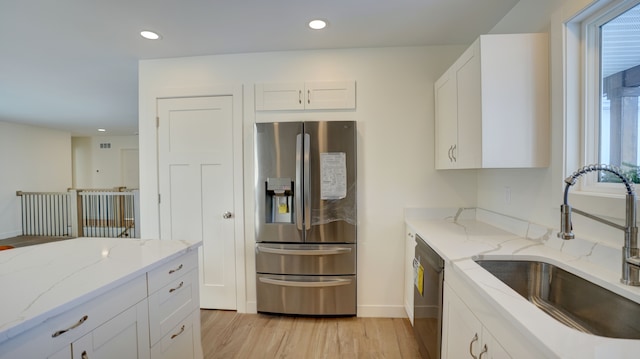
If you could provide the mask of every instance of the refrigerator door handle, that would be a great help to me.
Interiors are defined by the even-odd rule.
[[[303,231],[303,213],[302,176],[302,135],[298,134],[296,137],[296,165],[294,201],[294,210],[296,214],[296,218],[295,220],[298,231]]]
[[[348,279],[333,279],[329,281],[314,281],[310,282],[281,280],[261,277],[260,276],[259,281],[263,283],[281,286],[296,287],[316,288],[325,287],[330,287],[347,285],[351,284],[352,280]]]
[[[311,190],[310,185],[311,179],[310,148],[310,136],[307,132],[304,135],[304,202],[304,216],[305,230],[310,230],[311,226]]]
[[[260,246],[256,247],[258,252],[273,254],[286,255],[306,255],[313,256],[332,255],[336,255],[349,253],[353,250],[350,248],[343,248],[321,249],[289,249],[273,248],[267,247]]]

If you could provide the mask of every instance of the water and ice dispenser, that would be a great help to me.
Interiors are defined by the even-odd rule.
[[[266,223],[293,223],[294,218],[293,213],[294,208],[293,203],[294,196],[293,189],[293,181],[289,178],[267,178],[266,185]]]

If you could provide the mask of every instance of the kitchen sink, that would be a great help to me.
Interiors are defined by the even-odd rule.
[[[510,287],[527,300],[558,321],[570,327],[583,332],[611,338],[640,339],[640,304],[621,296],[593,283],[568,272],[550,263],[535,261],[501,260],[488,260],[480,259],[475,262]]]

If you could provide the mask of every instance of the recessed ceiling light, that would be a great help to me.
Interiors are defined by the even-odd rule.
[[[317,19],[309,22],[308,26],[312,29],[317,30],[323,29],[327,26],[327,22],[324,20]]]
[[[140,32],[140,35],[145,38],[151,40],[156,40],[160,39],[160,35],[152,31],[145,30]]]
[[[98,131],[101,132],[106,132],[106,129],[102,128],[99,128]]]

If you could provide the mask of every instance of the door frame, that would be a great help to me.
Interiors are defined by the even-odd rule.
[[[222,85],[220,86],[168,88],[157,88],[144,98],[140,95],[139,136],[140,159],[141,233],[141,238],[160,238],[160,205],[158,201],[159,195],[158,143],[157,124],[157,104],[160,99],[213,96],[232,96],[233,137],[234,213],[235,218],[234,225],[236,283],[236,310],[240,313],[247,313],[247,305],[245,244],[244,171],[243,145],[244,141],[243,120],[243,85]]]

